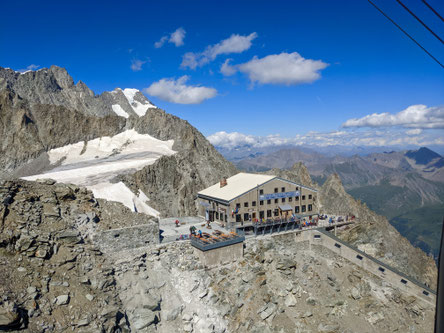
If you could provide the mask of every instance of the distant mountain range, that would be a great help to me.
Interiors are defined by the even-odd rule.
[[[239,149],[231,152],[220,150],[223,155],[234,163],[239,169],[251,172],[266,172],[272,169],[280,169],[289,170],[296,162],[301,162],[306,165],[313,180],[322,185],[328,176],[335,173],[339,175],[345,188],[351,195],[365,203],[373,210],[387,217],[396,228],[415,245],[436,256],[439,244],[441,225],[444,214],[444,157],[428,148],[424,147],[414,150],[376,152],[363,155],[356,154],[352,156],[340,155],[329,156],[309,148],[286,147],[282,149],[268,151],[257,151],[243,158],[241,152],[246,150]]]

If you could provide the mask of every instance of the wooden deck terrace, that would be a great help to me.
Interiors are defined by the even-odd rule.
[[[211,234],[203,232],[201,237],[195,236],[191,236],[190,241],[191,241],[191,245],[198,249],[202,251],[206,251],[231,245],[239,243],[245,240],[245,235],[239,235],[233,232],[228,233],[214,232]]]

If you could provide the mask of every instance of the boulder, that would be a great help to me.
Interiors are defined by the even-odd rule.
[[[132,325],[135,329],[140,330],[141,330],[153,324],[157,319],[156,314],[148,309],[144,309],[143,311],[139,311],[135,320],[133,320]]]
[[[351,297],[356,300],[360,299],[361,297],[360,291],[355,287],[354,286],[351,290]]]
[[[55,304],[58,305],[64,305],[68,304],[70,299],[69,295],[61,295],[57,297],[56,297],[54,301]]]
[[[57,239],[66,243],[73,244],[75,244],[81,241],[81,239],[80,232],[76,230],[65,230],[63,231],[57,235]]]
[[[292,294],[290,294],[286,297],[285,301],[285,305],[288,307],[293,307],[297,304],[297,300],[295,296]]]
[[[168,321],[172,321],[176,320],[178,316],[179,316],[182,311],[182,306],[177,306],[179,307],[176,307],[167,312],[166,316],[166,320]]]
[[[16,304],[12,302],[7,301],[2,304],[0,304],[0,330],[8,330],[16,328],[20,327],[21,317]]]
[[[320,323],[317,328],[318,333],[319,332],[326,333],[335,333],[340,331],[340,326],[337,324],[328,324]]]
[[[154,310],[158,309],[159,305],[159,300],[154,298],[154,297],[149,294],[148,294],[143,297],[142,307],[145,309]]]
[[[260,315],[263,320],[267,319],[269,317],[275,312],[277,308],[276,304],[272,303],[269,303],[264,311],[262,311]]]

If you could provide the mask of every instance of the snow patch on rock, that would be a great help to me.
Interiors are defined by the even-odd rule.
[[[141,91],[134,89],[127,88],[123,90],[123,93],[132,107],[134,111],[139,117],[144,116],[149,108],[155,108],[157,107],[147,101],[144,103],[137,101],[134,98],[137,93]]]
[[[149,198],[141,191],[136,195],[121,182],[115,183],[111,181],[118,175],[133,172],[153,163],[163,155],[172,155],[176,153],[172,148],[174,140],[161,141],[147,134],[140,134],[133,129],[118,134],[112,137],[103,137],[94,139],[87,142],[81,142],[50,150],[48,154],[50,163],[58,166],[46,173],[25,177],[26,180],[35,180],[41,178],[50,178],[62,183],[70,183],[86,187],[91,190],[97,198],[120,202],[133,211],[155,216],[159,216],[159,213],[148,205]]]
[[[129,117],[128,113],[124,111],[120,105],[116,104],[111,106],[113,107],[112,108],[115,113],[119,116],[126,118],[130,118]]]
[[[123,182],[119,182],[114,184],[106,182],[88,187],[93,191],[95,198],[102,198],[111,201],[115,201],[121,203],[133,211],[157,217],[159,217],[160,213],[145,203],[148,199],[145,194],[143,199],[141,196],[136,196]]]

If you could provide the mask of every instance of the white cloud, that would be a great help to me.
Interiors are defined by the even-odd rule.
[[[288,53],[283,52],[279,54],[269,55],[263,58],[256,57],[245,63],[233,66],[230,66],[227,61],[222,65],[221,72],[225,75],[232,75],[237,70],[247,75],[252,83],[294,85],[313,82],[317,80],[321,77],[319,71],[326,68],[329,65],[320,60],[304,59],[298,52]]]
[[[200,67],[206,64],[215,59],[218,55],[225,54],[237,53],[241,53],[249,49],[252,45],[252,41],[257,37],[257,33],[253,31],[250,35],[244,36],[237,34],[233,34],[227,39],[223,40],[216,44],[208,46],[203,52],[193,53],[194,52],[189,52],[184,55],[181,65],[182,68],[186,68],[195,69],[196,67]]]
[[[382,146],[411,146],[444,145],[444,141],[442,137],[439,133],[419,136],[420,132],[416,135],[410,134],[406,131],[376,131],[372,129],[364,131],[360,130],[335,131],[327,132],[316,132],[312,131],[305,134],[299,134],[290,138],[284,138],[279,135],[259,136],[249,135],[236,132],[228,133],[223,131],[214,133],[206,138],[215,146],[230,149],[237,147],[248,146],[258,148],[289,145],[300,146],[316,146],[320,147],[337,146],[346,146],[350,147],[363,146],[379,147]]]
[[[341,126],[346,127],[385,127],[398,126],[408,128],[419,128],[428,129],[437,128],[441,129],[444,128],[444,106],[434,107],[428,107],[424,105],[413,105],[406,108],[406,109],[395,114],[385,113],[375,113],[359,118],[349,119]]]
[[[143,90],[148,94],[154,96],[166,101],[179,104],[199,104],[205,100],[217,96],[217,89],[200,86],[186,85],[186,83],[190,77],[185,75],[176,80],[165,78],[153,83],[149,87]]]
[[[237,71],[235,67],[230,65],[229,62],[233,59],[226,59],[226,60],[222,65],[220,71],[223,75],[227,76],[231,76],[235,74]]]
[[[168,39],[168,37],[166,36],[162,36],[160,40],[154,43],[155,48],[161,48]]]
[[[411,135],[418,135],[422,133],[422,129],[416,128],[418,129],[413,129],[406,131],[406,134]]]
[[[38,65],[32,64],[28,66],[24,69],[19,69],[18,72],[23,73],[29,71],[33,71],[39,68],[40,66]]]
[[[161,48],[165,43],[166,42],[172,43],[177,47],[184,45],[184,40],[186,33],[186,31],[181,27],[180,27],[170,34],[162,37],[161,38],[160,40],[154,43],[155,48]]]
[[[170,43],[174,43],[176,47],[178,47],[184,45],[184,43],[183,41],[185,37],[186,31],[182,28],[178,28],[177,30],[170,35],[169,41]]]
[[[258,137],[253,136],[235,132],[228,133],[224,131],[220,131],[213,134],[207,137],[211,144],[215,146],[227,148],[233,148],[237,146],[249,145],[256,146],[258,143]]]
[[[131,61],[131,65],[130,67],[132,71],[141,71],[142,69],[143,64],[144,64],[148,61],[137,60],[139,59],[134,59]]]

